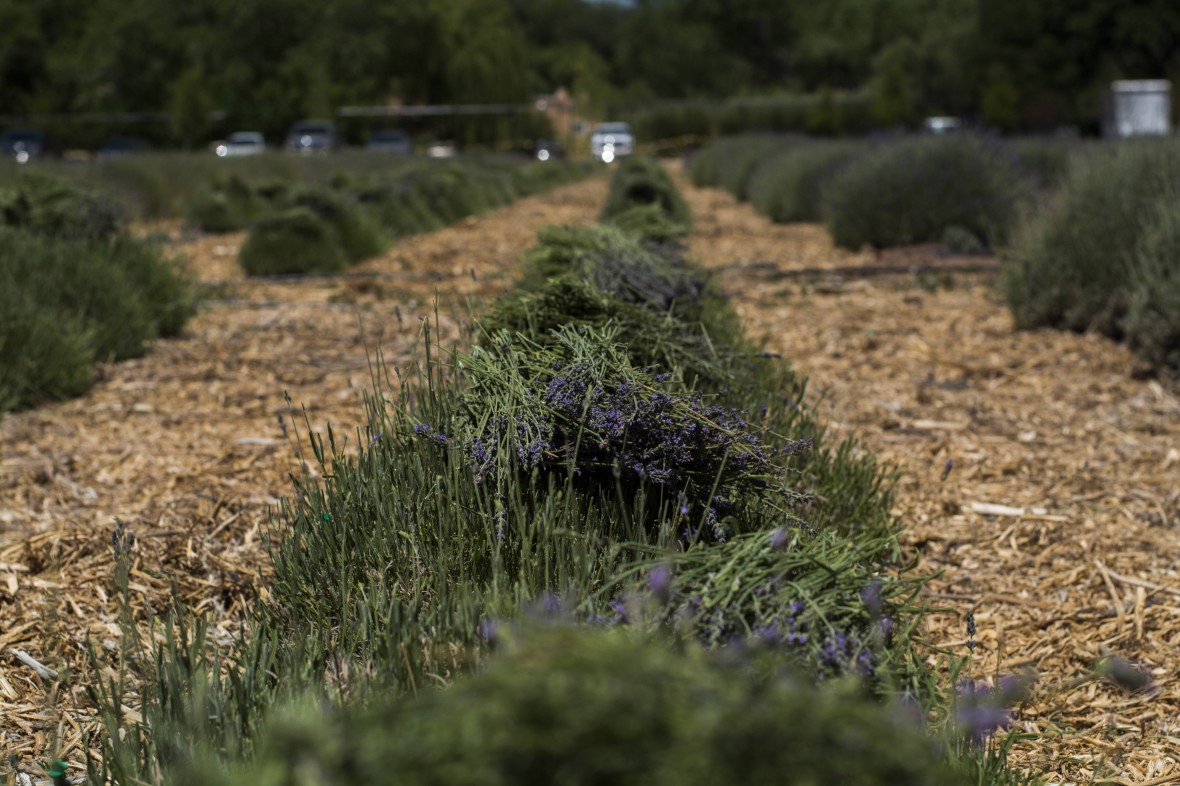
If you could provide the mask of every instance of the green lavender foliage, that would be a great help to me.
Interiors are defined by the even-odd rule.
[[[610,190],[601,217],[603,221],[617,220],[636,208],[655,206],[670,224],[682,226],[687,230],[691,225],[691,215],[686,203],[664,168],[656,159],[640,156],[629,156],[622,159],[618,165],[618,170],[612,178]],[[652,227],[666,235],[668,231],[661,227]],[[629,220],[634,222],[638,216],[633,216]],[[643,231],[641,227],[634,231]]]
[[[247,274],[256,276],[338,272],[348,267],[348,258],[335,228],[311,209],[304,207],[290,209],[267,217],[256,222],[239,252],[239,261]]]
[[[305,701],[286,708],[268,727],[265,744],[255,762],[226,771],[206,760],[178,775],[177,786],[249,784],[272,786],[300,776],[321,784],[561,783],[576,786],[599,784],[836,783],[865,786],[973,784],[970,772],[941,760],[915,715],[899,705],[875,703],[845,684],[817,687],[762,652],[737,663],[716,657],[695,646],[648,639],[624,632],[549,625],[505,641],[488,669],[445,690],[430,688],[411,700],[377,699],[365,708],[342,708],[325,716],[321,707]]]
[[[1153,366],[1174,371],[1180,370],[1180,203],[1171,198],[1156,204],[1154,221],[1140,237],[1136,245],[1127,298],[1127,312],[1122,324],[1128,345]]]
[[[16,189],[0,193],[0,373],[0,409],[22,408],[81,394],[90,387],[92,362],[139,357],[154,338],[176,336],[194,311],[194,294],[173,260],[167,259],[158,247],[123,233],[118,211],[96,195],[42,174],[35,173],[21,179]]]
[[[787,146],[783,151],[766,159],[750,176],[748,193],[751,204],[759,212],[778,223],[821,221],[821,195],[823,186],[860,150],[861,144],[841,141],[815,141],[807,143]]]
[[[0,189],[0,225],[23,228],[39,235],[57,238],[82,238],[105,240],[116,236],[122,229],[122,211],[115,203],[66,180],[33,170],[17,177],[11,187]]]
[[[1171,141],[1131,143],[1078,162],[1059,196],[1026,227],[1006,257],[1005,273],[1008,301],[1017,322],[1021,327],[1050,326],[1079,331],[1092,329],[1117,338],[1123,337],[1133,279],[1140,291],[1158,279],[1162,293],[1168,289],[1168,275],[1146,260],[1154,258],[1157,252],[1139,248],[1156,225],[1167,220],[1159,205],[1176,202],[1180,177],[1180,148]],[[1167,243],[1163,235],[1156,235],[1149,243]]]
[[[595,166],[553,162],[541,173],[531,164],[467,161],[442,165],[424,163],[406,164],[394,171],[368,173],[340,170],[322,184],[305,183],[264,190],[231,178],[222,188],[197,197],[195,218],[208,231],[224,231],[249,226],[250,231],[239,259],[249,275],[267,275],[334,272],[383,252],[398,237],[434,230],[454,221],[504,205],[517,198],[593,173]]]
[[[958,225],[993,248],[1007,239],[1016,218],[1017,181],[1005,158],[986,141],[965,135],[906,139],[874,147],[848,162],[823,190],[825,221],[836,245],[857,250],[864,245],[880,247],[939,241],[947,228]]]

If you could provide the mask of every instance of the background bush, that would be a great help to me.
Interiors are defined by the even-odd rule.
[[[834,141],[815,141],[787,146],[784,150],[767,158],[755,168],[749,180],[748,196],[753,208],[777,222],[794,222],[817,221],[821,219],[821,191],[826,182],[860,150],[858,143]]]
[[[110,239],[121,230],[122,213],[116,204],[65,180],[35,171],[21,174],[9,188],[0,189],[0,224],[22,228],[45,236],[67,238]]]
[[[288,203],[295,209],[306,208],[331,228],[347,261],[351,263],[358,262],[381,253],[388,244],[388,239],[367,211],[350,195],[337,190],[320,187],[304,187],[292,193]]]
[[[264,275],[333,272],[381,253],[395,237],[433,230],[446,224],[508,203],[518,197],[592,173],[596,167],[562,162],[522,165],[519,159],[478,159],[440,164],[422,161],[402,163],[395,171],[371,173],[339,170],[325,183],[284,184],[280,183],[254,188],[235,178],[197,200],[195,209],[201,212],[199,220],[226,228],[236,227],[244,216],[256,215],[239,258],[248,275]],[[307,248],[296,250],[304,242]]]
[[[1154,265],[1139,265],[1155,252],[1137,257],[1144,236],[1167,217],[1157,206],[1177,199],[1180,180],[1180,148],[1171,141],[1130,143],[1078,161],[1060,195],[1024,230],[1005,261],[1007,298],[1020,327],[1050,326],[1079,331],[1093,329],[1121,339],[1128,307],[1130,281],[1137,276],[1142,283],[1150,275],[1166,291],[1169,279],[1147,271]],[[1151,242],[1165,244],[1161,234]]]
[[[80,394],[90,386],[92,361],[120,360],[142,355],[149,340],[178,334],[193,311],[193,293],[171,260],[167,260],[156,246],[129,237],[112,224],[114,214],[94,197],[68,185],[41,177],[8,201],[3,218],[14,226],[0,227],[0,302],[0,408],[24,407]]]
[[[1154,366],[1180,371],[1180,201],[1176,201],[1177,193],[1158,202],[1150,224],[1140,237],[1135,249],[1129,285],[1127,313],[1122,325],[1129,346]]]
[[[763,161],[797,141],[790,137],[754,136],[739,136],[721,139],[696,152],[690,160],[688,171],[694,185],[720,187],[729,191],[742,200],[746,183],[754,170]]]
[[[828,227],[837,245],[855,250],[866,244],[879,247],[939,241],[948,227],[959,226],[993,248],[1006,238],[1017,215],[1015,177],[998,152],[982,140],[962,134],[949,137],[926,137],[906,139],[874,147],[847,163],[824,190],[824,212]]]
[[[247,274],[255,276],[338,272],[347,268],[349,260],[335,228],[309,208],[297,207],[264,218],[255,223],[239,252],[239,261]]]
[[[212,185],[197,192],[188,205],[187,216],[189,222],[206,232],[219,233],[237,231],[245,228],[266,206],[266,200],[248,183],[238,175],[217,178]]]

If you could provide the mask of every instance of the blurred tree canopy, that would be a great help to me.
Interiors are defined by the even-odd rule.
[[[1047,129],[1069,124],[1096,129],[1104,89],[1112,78],[1180,77],[1180,3],[1170,0],[633,0],[627,3],[574,0],[440,0],[394,3],[360,0],[0,0],[0,114],[137,111],[168,112],[170,140],[193,145],[208,131],[198,122],[210,107],[225,110],[231,126],[259,128],[276,140],[296,118],[328,115],[344,104],[471,102],[529,102],[533,96],[565,85],[591,112],[661,100],[868,88],[881,126],[912,123],[926,114],[951,113],[977,117],[1005,129]]]

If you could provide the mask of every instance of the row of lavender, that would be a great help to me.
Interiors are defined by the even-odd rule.
[[[1012,313],[1019,327],[1053,327],[1081,332],[1094,330],[1126,343],[1150,368],[1173,376],[1180,368],[1180,213],[1175,187],[1180,177],[1180,148],[1173,139],[1106,142],[1053,139],[997,139],[961,135],[945,138],[919,137],[853,142],[779,136],[726,138],[697,151],[689,168],[696,184],[722,186],[777,222],[824,221],[836,244],[855,250],[866,244],[877,248],[915,243],[940,243],[953,253],[996,253],[1003,263],[1003,284]]]
[[[117,684],[94,690],[108,733],[94,782],[213,783],[673,783],[1015,783],[1000,751],[979,744],[1008,718],[1002,705],[1015,698],[1015,682],[995,694],[973,688],[957,701],[915,643],[921,581],[901,562],[887,474],[850,443],[829,446],[805,402],[803,380],[744,340],[733,311],[678,244],[690,219],[681,197],[657,163],[633,159],[617,169],[601,226],[543,230],[518,285],[471,326],[471,349],[441,347],[425,321],[418,362],[401,370],[377,364],[377,384],[354,452],[333,432],[309,438],[322,482],[303,477],[269,533],[275,580],[228,654],[208,640],[206,623],[177,609],[156,623],[154,643],[130,648],[122,666],[133,676],[144,721],[128,728],[121,708],[131,700]],[[956,675],[965,662],[947,653],[941,665]]]

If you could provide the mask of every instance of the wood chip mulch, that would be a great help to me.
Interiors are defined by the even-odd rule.
[[[942,571],[931,586],[930,603],[948,611],[932,615],[924,635],[929,643],[966,654],[966,614],[973,611],[978,631],[972,674],[985,679],[1031,666],[1041,677],[1031,697],[1017,709],[1014,728],[1033,736],[1015,745],[1011,760],[1017,767],[1045,774],[1049,783],[1167,784],[1180,781],[1180,393],[1174,385],[1136,377],[1141,367],[1127,349],[1097,335],[1015,330],[994,273],[941,272],[970,260],[944,256],[935,248],[853,253],[835,249],[822,226],[776,226],[719,190],[696,190],[680,180],[696,219],[691,256],[716,270],[717,282],[730,294],[752,338],[780,353],[810,378],[809,391],[836,435],[851,435],[900,471],[895,512],[906,524],[905,542],[927,572]],[[1096,660],[1116,653],[1151,671],[1153,689],[1131,694],[1085,677]],[[850,276],[849,269],[895,266],[898,275]],[[804,278],[789,273],[811,268]]]

